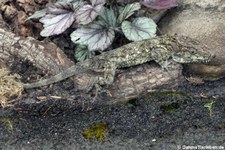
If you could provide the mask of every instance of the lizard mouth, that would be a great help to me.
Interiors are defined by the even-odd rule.
[[[197,57],[194,59],[187,58],[173,57],[173,60],[179,63],[207,63],[211,61],[211,60],[215,57],[211,55],[207,57]]]
[[[210,60],[207,60],[203,61],[203,63],[208,63],[209,61]]]
[[[209,63],[212,59],[216,57],[214,54],[210,54],[208,58],[209,59],[206,59],[204,63]]]

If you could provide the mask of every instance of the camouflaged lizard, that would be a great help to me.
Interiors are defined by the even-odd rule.
[[[173,36],[163,36],[145,40],[137,42],[133,42],[113,50],[105,52],[90,59],[85,60],[84,62],[80,62],[75,65],[56,75],[49,78],[45,79],[32,83],[24,84],[25,89],[38,87],[47,85],[61,81],[69,77],[88,71],[98,72],[99,71],[103,71],[105,75],[97,77],[94,84],[103,85],[108,85],[113,83],[116,69],[121,68],[129,67],[145,63],[150,61],[154,61],[158,63],[161,67],[167,71],[169,71],[172,69],[176,69],[173,64],[173,62],[178,63],[206,63],[210,61],[214,56],[209,52],[207,47],[194,39],[188,37],[175,35]]]

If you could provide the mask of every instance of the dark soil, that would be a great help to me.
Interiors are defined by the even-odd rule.
[[[17,101],[14,107],[6,109],[0,109],[0,149],[24,149],[28,150],[32,149],[68,149],[136,149],[178,149],[181,145],[183,149],[188,146],[217,146],[216,149],[225,147],[225,104],[224,100],[225,90],[225,79],[208,83],[198,86],[192,86],[184,83],[177,89],[183,93],[150,93],[143,97],[132,100],[127,103],[104,106],[96,106],[90,97],[79,92],[75,92],[71,86],[67,86],[69,81],[58,83],[52,87],[45,89],[39,89],[26,91],[20,101]],[[106,124],[107,130],[102,133],[103,137],[96,136],[88,138],[83,136],[85,132],[90,132],[87,129],[98,123]],[[212,106],[212,110],[211,114],[204,104],[215,101]],[[41,102],[37,100],[37,96],[47,96],[47,100]],[[50,98],[51,95],[61,96],[61,99]],[[199,95],[207,95],[205,97]]]

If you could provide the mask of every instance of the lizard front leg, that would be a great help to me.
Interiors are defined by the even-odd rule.
[[[116,63],[114,62],[106,62],[104,66],[104,75],[103,77],[99,77],[99,84],[102,85],[109,85],[113,83],[115,74],[116,72],[117,66],[116,68]]]
[[[171,52],[169,51],[168,50],[165,46],[156,46],[152,48],[151,56],[153,60],[161,66],[164,71],[164,69],[166,70],[170,70],[174,68],[173,66],[173,62],[171,60]]]

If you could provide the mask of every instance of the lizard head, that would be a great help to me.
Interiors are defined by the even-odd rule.
[[[176,49],[172,55],[173,60],[180,63],[206,63],[210,61],[211,61],[212,58],[214,58],[214,55],[210,53],[209,48],[205,45],[197,40],[184,36],[176,36],[176,35],[174,36],[176,43]]]

